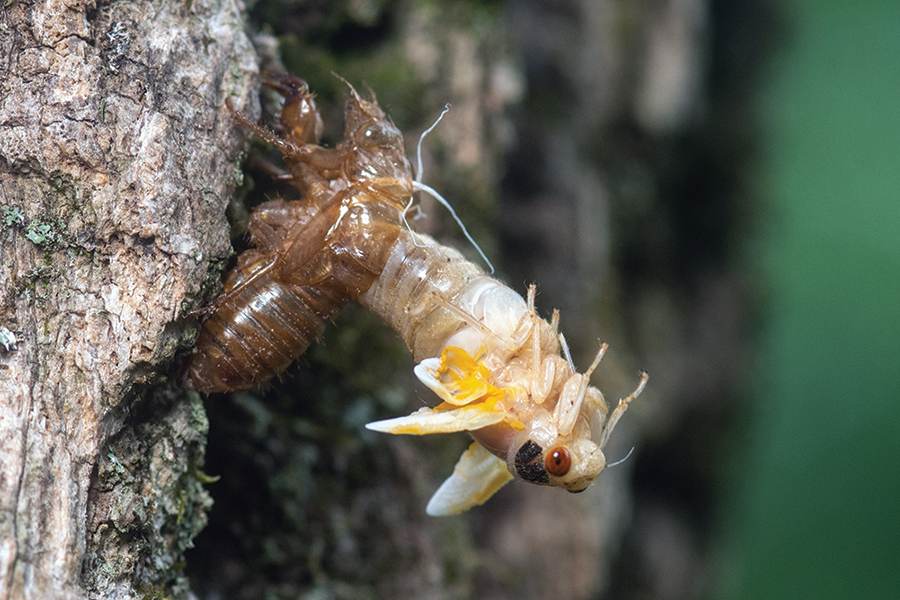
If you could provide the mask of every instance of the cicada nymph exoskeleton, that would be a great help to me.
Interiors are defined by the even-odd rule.
[[[283,371],[324,329],[327,322],[348,302],[358,300],[394,328],[414,354],[416,376],[442,400],[434,408],[423,408],[407,416],[368,424],[369,429],[400,434],[422,434],[468,431],[475,440],[427,506],[429,515],[455,514],[481,503],[513,477],[578,492],[590,485],[606,465],[603,449],[618,419],[647,383],[645,372],[637,389],[610,412],[601,392],[588,383],[607,346],[602,346],[590,368],[583,374],[576,372],[558,329],[558,312],[549,323],[535,313],[533,285],[525,298],[465,259],[459,252],[411,230],[404,219],[416,187],[400,133],[374,101],[363,100],[351,86],[343,140],[331,150],[318,144],[322,123],[304,81],[285,74],[266,83],[286,97],[280,119],[285,135],[277,136],[235,113],[238,122],[272,143],[283,154],[288,178],[302,194],[301,201],[270,200],[253,211],[248,228],[254,248],[241,254],[203,326],[188,372],[194,387],[206,393],[247,389]]]

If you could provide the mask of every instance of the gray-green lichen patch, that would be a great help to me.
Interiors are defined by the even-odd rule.
[[[37,245],[46,248],[54,248],[74,246],[75,245],[67,240],[64,232],[66,224],[64,220],[51,219],[40,217],[26,223],[25,228],[25,236],[28,240]]]
[[[184,597],[188,585],[182,574],[185,550],[192,546],[194,538],[205,525],[213,501],[203,485],[214,479],[204,473],[204,456],[208,421],[199,395],[193,392],[184,392],[172,386],[159,386],[133,408],[124,427],[103,449],[92,479],[86,553],[82,577],[85,589],[101,598],[119,592],[135,596]]]
[[[65,251],[68,257],[85,253],[89,254],[98,246],[93,233],[94,226],[91,214],[90,202],[82,190],[82,186],[69,175],[57,171],[46,173],[32,170],[17,181],[16,193],[22,195],[16,199],[22,204],[32,206],[27,213],[18,203],[0,207],[0,227],[17,232],[43,252],[42,259],[46,266],[54,262],[54,252]]]
[[[24,224],[26,218],[21,208],[14,205],[12,206],[4,206],[2,209],[2,219],[4,227],[8,228]]]

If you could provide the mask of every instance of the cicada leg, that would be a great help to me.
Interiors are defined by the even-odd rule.
[[[647,384],[649,377],[647,371],[641,371],[641,379],[637,388],[628,396],[620,400],[605,426],[598,445],[603,450],[615,426],[626,410],[631,401],[639,396]]]

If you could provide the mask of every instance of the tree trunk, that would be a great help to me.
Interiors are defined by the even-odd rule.
[[[254,50],[244,31],[240,3],[229,1],[103,3],[47,1],[6,3],[0,11],[0,371],[0,598],[130,598],[185,589],[180,575],[183,550],[204,523],[209,500],[201,485],[206,419],[198,398],[165,384],[145,393],[177,352],[192,341],[194,321],[182,319],[204,288],[210,264],[222,261],[231,252],[224,209],[240,178],[238,167],[244,137],[222,104],[227,96],[239,107],[247,104],[257,73]]]

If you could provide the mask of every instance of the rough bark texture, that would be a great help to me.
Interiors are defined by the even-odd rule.
[[[233,2],[47,2],[8,2],[0,10],[0,325],[16,343],[0,350],[0,598],[144,597],[178,592],[183,550],[205,522],[209,499],[201,485],[206,418],[199,400],[167,385],[145,392],[194,333],[181,319],[200,293],[211,265],[230,253],[224,209],[239,180],[238,162],[244,139],[222,104],[226,95],[245,105],[257,73],[254,50],[244,32],[240,4]]]

